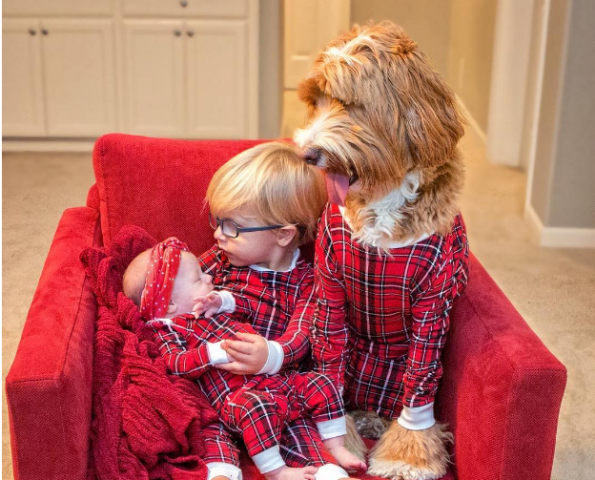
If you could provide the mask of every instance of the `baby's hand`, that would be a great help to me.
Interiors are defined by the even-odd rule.
[[[236,336],[238,340],[225,340],[222,345],[227,354],[230,359],[229,363],[217,365],[216,367],[238,375],[249,375],[258,373],[264,366],[268,358],[269,354],[267,340],[263,337],[257,334],[253,334],[238,332]]]
[[[222,304],[222,299],[220,295],[216,292],[212,292],[205,296],[200,296],[193,299],[196,302],[192,310],[192,312],[198,315],[204,314],[204,318],[209,318],[217,313]]]

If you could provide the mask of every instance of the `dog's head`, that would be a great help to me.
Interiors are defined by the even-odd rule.
[[[380,198],[401,184],[408,173],[417,173],[423,179],[433,178],[436,170],[449,161],[463,132],[463,123],[453,92],[431,67],[425,56],[401,28],[388,21],[363,27],[355,26],[350,32],[338,37],[316,58],[311,73],[298,85],[298,95],[308,106],[307,127],[296,131],[294,139],[308,162],[323,168],[329,173],[343,175],[352,183],[359,181],[360,189],[368,192],[368,198]]]

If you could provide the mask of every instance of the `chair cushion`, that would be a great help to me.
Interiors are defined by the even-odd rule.
[[[203,199],[210,180],[216,170],[224,163],[238,153],[259,143],[264,140],[220,141],[192,141],[152,138],[119,134],[110,134],[100,138],[96,143],[93,155],[93,161],[100,201],[101,223],[104,245],[108,245],[123,225],[138,225],[158,240],[173,236],[183,239],[193,252],[200,253],[213,245],[213,233],[208,224],[208,210],[203,207]]]

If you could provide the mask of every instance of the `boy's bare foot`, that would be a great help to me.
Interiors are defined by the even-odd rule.
[[[303,468],[291,468],[287,466],[284,466],[277,469],[263,474],[267,480],[315,480],[315,474],[319,468],[311,466]]]
[[[366,464],[353,454],[347,450],[344,446],[326,446],[329,451],[335,458],[341,467],[350,472],[356,471],[365,472],[367,468]]]

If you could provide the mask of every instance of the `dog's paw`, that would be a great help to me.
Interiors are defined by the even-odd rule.
[[[367,472],[370,475],[382,477],[394,480],[432,480],[439,479],[445,475],[446,471],[434,471],[410,465],[402,461],[398,461],[371,459],[369,468]]]
[[[371,452],[368,473],[374,475],[380,476],[394,480],[433,480],[438,479],[445,475],[449,457],[446,447],[447,443],[452,441],[452,435],[446,429],[445,425],[437,424],[430,428],[418,431],[408,430],[394,421]]]

